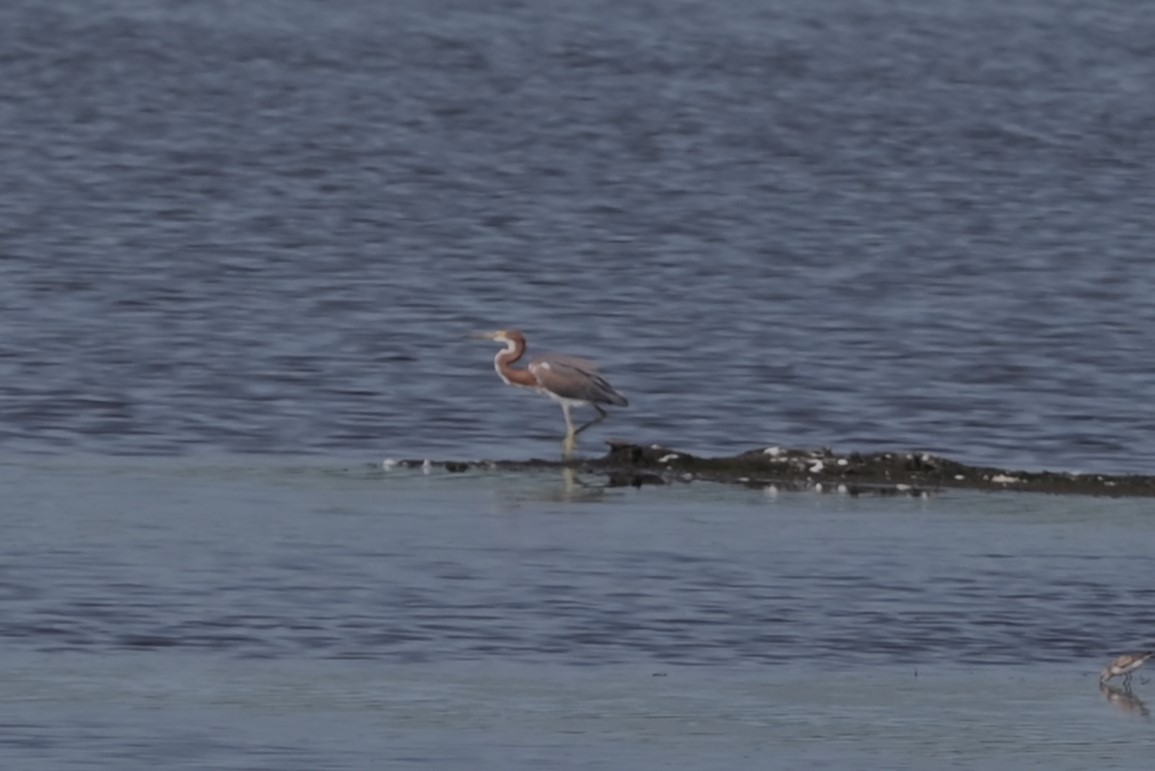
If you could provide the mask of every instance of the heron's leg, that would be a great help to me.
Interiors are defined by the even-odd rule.
[[[576,432],[573,424],[569,405],[564,403],[560,406],[562,406],[567,428],[567,432],[566,437],[563,443],[563,453],[567,455],[572,452],[576,443]]]
[[[609,413],[596,404],[592,404],[599,416],[591,420],[576,429],[575,434],[580,433],[586,429],[602,421],[608,417]]]

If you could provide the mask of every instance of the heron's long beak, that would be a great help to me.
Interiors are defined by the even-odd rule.
[[[494,340],[497,334],[496,332],[476,332],[465,335],[466,339],[479,339]]]

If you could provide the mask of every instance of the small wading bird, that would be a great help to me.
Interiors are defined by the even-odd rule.
[[[1100,674],[1099,683],[1105,683],[1116,676],[1123,676],[1125,686],[1130,684],[1132,673],[1144,665],[1155,654],[1155,650],[1123,654],[1112,660]]]
[[[532,359],[525,369],[515,369],[512,365],[522,358],[527,346],[524,335],[518,330],[500,330],[495,332],[475,333],[468,336],[477,339],[486,339],[504,343],[506,347],[497,353],[494,359],[494,367],[498,375],[506,384],[526,388],[550,397],[562,407],[568,430],[562,449],[567,454],[573,451],[577,434],[605,419],[609,414],[599,405],[608,404],[625,407],[629,402],[598,374],[597,367],[590,361],[574,357],[548,354]],[[571,408],[584,405],[593,406],[599,416],[575,429],[571,415]]]

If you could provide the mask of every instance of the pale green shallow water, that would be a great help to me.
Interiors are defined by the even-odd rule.
[[[0,663],[7,681],[0,697],[0,765],[6,768],[361,769],[393,767],[497,769],[573,768],[1149,768],[1155,737],[1142,700],[1154,687],[1137,676],[1134,701],[1109,701],[1094,676],[1111,652],[1152,642],[1154,509],[1149,501],[955,493],[923,500],[764,493],[699,484],[657,489],[601,489],[596,478],[568,481],[560,474],[502,475],[384,472],[367,463],[223,457],[208,460],[34,459],[1,464],[3,541],[0,547]]]
[[[16,660],[2,704],[6,754],[13,767],[74,768],[678,768],[1148,768],[1152,739],[1150,721],[1109,707],[1086,676],[1070,667],[1033,666],[1018,673],[957,669],[911,677],[897,672],[859,671],[819,680],[799,671],[684,670],[672,667],[660,678],[642,668],[618,667],[583,669],[508,666],[402,666],[364,662],[238,662],[193,655],[100,657],[26,657]]]

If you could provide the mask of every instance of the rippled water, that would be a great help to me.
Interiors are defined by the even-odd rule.
[[[518,325],[534,348],[595,356],[632,405],[584,437],[591,453],[610,435],[713,453],[764,444],[931,450],[992,465],[1148,472],[1155,445],[1151,221],[1155,202],[1152,20],[1141,5],[1110,1],[598,2],[11,0],[0,5],[0,401],[0,766],[24,768],[820,768],[1030,767],[1149,767],[1143,696],[1095,691],[1094,673],[1110,652],[1152,643],[1152,516],[1144,501],[952,495],[923,501],[781,496],[699,486],[627,492],[564,476],[385,475],[383,457],[519,457],[556,455],[563,421],[555,405],[505,388],[490,369],[491,346],[463,341],[468,331]]]
[[[5,169],[0,270],[0,438],[8,452],[418,452],[521,455],[555,452],[562,422],[555,405],[505,390],[489,370],[490,349],[459,340],[476,327],[521,326],[541,348],[596,355],[633,406],[590,440],[611,434],[706,451],[771,444],[938,450],[971,461],[1071,469],[1149,470],[1155,424],[1148,350],[1154,329],[1151,215],[1155,203],[1151,20],[1133,3],[1012,2],[560,3],[344,2],[334,8],[305,0],[194,4],[135,0],[15,0],[0,7],[0,161]]]

